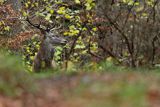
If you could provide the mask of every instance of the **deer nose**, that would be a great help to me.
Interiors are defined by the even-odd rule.
[[[67,41],[67,40],[64,39],[61,43],[62,45],[66,45]]]
[[[66,43],[69,41],[65,40],[63,41]]]

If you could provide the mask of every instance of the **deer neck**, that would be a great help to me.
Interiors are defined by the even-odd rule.
[[[42,59],[43,60],[47,60],[45,59],[49,60],[52,60],[53,58],[53,54],[54,56],[55,50],[53,44],[49,43],[50,42],[46,39],[42,41],[40,45],[39,53],[42,53],[40,54]]]

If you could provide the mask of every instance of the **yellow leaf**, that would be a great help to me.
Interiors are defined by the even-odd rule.
[[[75,0],[76,5],[77,4],[80,4],[81,3],[80,0]]]
[[[28,8],[30,6],[26,3],[25,2],[25,7]]]
[[[9,25],[8,27],[7,25],[4,29],[4,30],[9,31],[10,29]]]
[[[30,59],[33,60],[34,60],[34,56],[30,56]]]
[[[112,61],[112,57],[108,57],[107,60],[107,61],[111,62]]]
[[[65,36],[69,34],[68,32],[64,32],[63,35]]]
[[[67,8],[63,7],[60,7],[57,12],[59,14],[65,14],[65,9]]]
[[[71,15],[65,14],[65,18],[67,19],[71,19],[73,17],[69,16]]]
[[[97,31],[97,28],[95,27],[91,29],[94,31]]]
[[[22,13],[24,17],[29,15],[24,11],[23,13]]]
[[[50,13],[53,14],[54,12],[54,10],[50,10]]]

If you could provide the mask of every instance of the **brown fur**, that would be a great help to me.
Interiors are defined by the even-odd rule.
[[[34,60],[33,65],[33,69],[35,72],[39,72],[43,69],[50,69],[54,67],[53,62],[52,64],[53,60],[54,54],[55,51],[54,46],[59,45],[65,44],[66,43],[66,39],[65,41],[64,39],[59,37],[55,37],[51,34],[46,34],[42,41],[41,40],[40,48]]]

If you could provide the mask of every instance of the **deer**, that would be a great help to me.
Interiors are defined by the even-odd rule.
[[[46,29],[42,28],[40,23],[38,24],[33,24],[28,17],[27,17],[26,21],[31,25],[36,28],[40,30],[43,36],[40,42],[40,47],[33,61],[33,71],[35,72],[39,72],[43,70],[41,69],[50,69],[54,67],[52,61],[53,63],[53,59],[55,51],[55,47],[58,46],[64,46],[67,42],[67,40],[62,37],[61,37],[57,34],[54,32],[52,32],[53,30],[58,29],[61,27],[56,28],[50,27],[52,28],[47,27]]]

